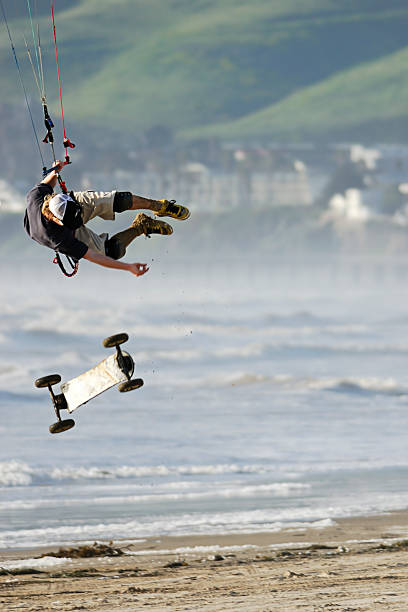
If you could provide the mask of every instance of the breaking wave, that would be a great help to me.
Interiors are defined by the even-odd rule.
[[[164,465],[148,466],[132,466],[126,465],[109,467],[83,466],[45,469],[31,466],[23,462],[17,461],[0,462],[0,487],[19,487],[91,480],[99,481],[160,478],[167,479],[167,487],[173,487],[178,489],[187,488],[198,483],[190,480],[182,482],[181,478],[216,476],[263,475],[270,475],[276,482],[263,485],[256,485],[260,491],[282,491],[303,488],[303,484],[282,481],[282,478],[293,480],[301,474],[320,474],[336,471],[375,470],[399,467],[404,468],[408,467],[408,460],[363,460],[310,463],[289,463],[249,464],[245,465],[233,464],[195,465],[168,466]],[[173,478],[175,482],[168,482],[169,478]],[[247,492],[251,487],[246,487]]]
[[[289,391],[329,391],[347,394],[364,395],[380,395],[400,397],[408,395],[408,388],[402,387],[393,378],[383,379],[373,377],[361,378],[341,378],[331,377],[325,378],[299,377],[283,374],[271,376],[259,373],[242,371],[236,371],[230,373],[218,374],[206,378],[182,380],[177,381],[177,386],[196,387],[203,387],[207,388],[267,384]]]
[[[240,474],[262,474],[275,471],[271,466],[230,464],[169,466],[162,465],[152,466],[136,466],[98,467],[94,466],[86,467],[67,467],[44,470],[40,468],[34,468],[25,463],[17,461],[0,462],[0,486],[28,486],[34,484],[41,484],[52,481],[100,480],[155,477],[168,477]]]
[[[249,486],[238,483],[234,486],[211,487],[207,490],[169,493],[159,491],[151,494],[133,494],[118,496],[111,496],[93,497],[91,501],[87,501],[83,498],[71,498],[65,501],[57,498],[53,499],[35,499],[28,501],[15,500],[17,501],[0,502],[0,510],[22,510],[44,508],[56,508],[64,506],[82,506],[86,503],[92,506],[96,505],[129,504],[143,504],[169,502],[183,502],[218,499],[240,499],[258,497],[288,497],[293,493],[297,493],[310,489],[311,485],[306,483],[282,482]]]

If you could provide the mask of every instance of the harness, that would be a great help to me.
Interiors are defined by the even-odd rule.
[[[39,93],[43,110],[43,117],[46,133],[41,143],[50,145],[53,162],[56,163],[56,156],[54,146],[54,137],[53,130],[55,126],[49,114],[47,103],[39,26],[37,26],[37,36],[35,35],[31,9],[30,0],[27,0],[27,5],[31,28],[36,61],[36,68],[27,42],[24,37],[26,49],[33,73],[35,82]],[[22,89],[42,164],[42,172],[43,178],[53,171],[55,166],[47,169],[44,159],[28,96],[7,18],[2,0],[0,0],[0,4],[4,21]],[[63,133],[63,146],[65,150],[65,165],[71,164],[68,150],[76,147],[66,135],[65,122],[62,97],[62,89],[58,53],[53,1],[51,0],[50,5],[57,71],[60,103]],[[58,264],[64,275],[68,277],[74,276],[78,272],[79,262],[69,256],[65,256],[72,271],[68,273],[62,262],[61,255],[56,251],[53,263]],[[60,189],[65,194],[69,193],[65,183],[58,172],[57,177]]]
[[[65,276],[70,278],[74,276],[78,271],[79,266],[79,262],[67,255],[65,256],[67,261],[71,268],[71,272],[67,271],[64,266],[59,253],[55,251],[55,256],[53,260],[53,263],[58,265],[60,269]]]

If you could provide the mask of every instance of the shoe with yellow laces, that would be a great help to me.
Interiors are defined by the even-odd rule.
[[[149,237],[152,234],[171,235],[173,232],[172,226],[163,221],[155,219],[149,216],[144,213],[138,213],[131,225],[131,228],[139,232],[140,233],[135,235],[146,234],[144,235]]]
[[[160,210],[154,212],[155,216],[161,217],[166,216],[171,217],[178,220],[187,220],[190,216],[190,211],[185,207],[176,203],[176,200],[171,200],[169,201],[164,199],[159,201],[162,205]]]

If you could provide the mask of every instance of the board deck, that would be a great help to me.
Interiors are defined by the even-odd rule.
[[[67,408],[70,413],[85,403],[117,384],[127,380],[126,376],[119,366],[116,355],[111,355],[92,368],[81,375],[61,385],[61,390],[65,397],[67,404]],[[129,354],[123,352],[124,357]]]

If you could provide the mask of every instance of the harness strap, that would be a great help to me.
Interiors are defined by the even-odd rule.
[[[55,258],[53,259],[53,263],[58,265],[61,270],[66,277],[73,277],[78,271],[79,266],[79,262],[66,255],[66,258],[68,262],[72,269],[72,272],[68,272],[65,268],[62,262],[61,257],[58,252],[55,252]]]
[[[58,180],[61,190],[64,194],[67,194],[68,192],[68,190],[65,182],[58,173]]]
[[[64,113],[63,106],[62,93],[62,89],[60,71],[59,62],[57,41],[55,24],[54,13],[54,9],[52,0],[51,1],[51,6],[52,24],[54,39],[54,43],[56,59],[57,71],[59,90],[60,101],[62,122],[64,143],[65,151],[65,158],[67,163],[70,163],[68,152],[68,147],[73,148],[72,145],[66,135]]]

